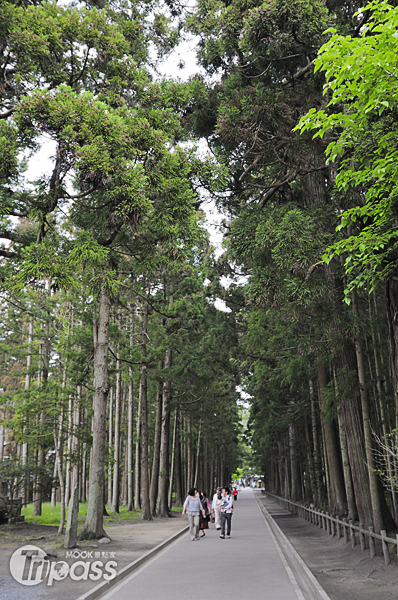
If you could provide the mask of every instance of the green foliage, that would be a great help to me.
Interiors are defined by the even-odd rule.
[[[329,42],[322,47],[315,62],[316,70],[324,71],[326,78],[325,89],[329,110],[310,110],[297,127],[301,132],[316,130],[315,136],[324,137],[328,142],[326,153],[330,162],[336,162],[338,166],[336,185],[343,193],[354,189],[357,193],[356,205],[349,208],[342,214],[338,230],[342,232],[348,231],[348,236],[331,246],[323,258],[328,264],[334,256],[343,255],[345,271],[348,277],[346,296],[355,288],[365,287],[371,291],[376,285],[394,272],[397,244],[395,223],[397,211],[396,183],[398,179],[397,162],[397,136],[396,105],[398,98],[395,82],[396,74],[396,42],[398,34],[398,9],[384,2],[369,3],[363,10],[370,14],[358,37],[338,35],[335,29],[329,31],[333,34]],[[331,135],[337,138],[330,140]]]
[[[17,137],[17,132],[14,126],[3,121],[0,121],[0,153],[2,157],[0,168],[0,180],[4,179],[6,180],[16,175],[18,166],[18,157],[19,147]],[[2,207],[2,212],[5,211]]]

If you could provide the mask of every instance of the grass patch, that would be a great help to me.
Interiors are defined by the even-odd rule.
[[[46,502],[42,504],[42,515],[33,517],[33,503],[29,504],[22,508],[21,514],[25,516],[25,522],[49,526],[59,526],[60,520],[61,506],[58,502],[55,507],[51,506],[51,502]],[[88,502],[79,504],[79,522],[84,520],[84,518],[87,513]],[[66,507],[66,518],[68,513],[68,507]]]
[[[108,517],[106,515],[104,518],[105,523],[119,522],[121,521],[138,519],[142,511],[138,510],[128,511],[126,507],[119,507],[120,513],[110,512],[109,508],[107,507],[108,512],[110,513]]]
[[[25,522],[30,523],[48,526],[54,526],[58,527],[60,522],[60,516],[61,508],[59,502],[54,508],[49,501],[42,504],[42,515],[34,517],[33,514],[33,503],[29,504],[21,509],[21,514],[25,516]],[[109,523],[136,519],[141,515],[140,511],[127,511],[127,507],[120,507],[120,513],[110,512],[108,507],[109,516],[104,516],[104,522]],[[87,513],[88,503],[79,503],[79,525],[83,525],[85,521],[85,517]],[[68,512],[68,507],[66,507],[66,519]]]
[[[173,512],[177,512],[182,513],[183,509],[182,505],[181,507],[177,506],[173,506],[172,509]]]

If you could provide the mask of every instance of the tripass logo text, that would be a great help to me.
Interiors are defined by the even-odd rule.
[[[112,580],[117,574],[116,569],[118,563],[114,560],[95,560],[91,562],[88,558],[99,558],[103,554],[107,559],[109,554],[114,557],[114,553],[103,553],[80,551],[67,552],[67,558],[75,559],[84,558],[87,560],[76,560],[70,565],[65,561],[51,561],[50,558],[44,550],[34,545],[26,545],[17,549],[13,554],[10,560],[10,571],[13,578],[19,583],[26,586],[31,586],[39,584],[46,580],[48,587],[52,585],[54,581],[61,581],[69,577],[74,581],[88,580],[97,581],[102,578],[108,581]]]

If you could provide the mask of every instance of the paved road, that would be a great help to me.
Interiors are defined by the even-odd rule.
[[[202,540],[192,542],[187,534],[173,544],[135,573],[107,593],[101,600],[132,600],[138,598],[149,600],[202,600],[206,598],[261,598],[261,600],[298,600],[302,598],[286,568],[258,506],[251,489],[244,489],[239,494],[239,498],[235,505],[230,539],[221,539],[213,525]]]

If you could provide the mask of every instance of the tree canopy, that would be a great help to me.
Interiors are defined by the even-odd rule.
[[[102,537],[104,512],[139,509],[143,518],[168,517],[193,485],[208,493],[247,473],[262,474],[269,492],[305,503],[393,532],[398,516],[395,461],[398,411],[398,275],[396,263],[396,83],[397,8],[377,1],[361,9],[350,2],[307,0],[199,0],[192,9],[170,2],[82,2],[78,6],[1,0],[0,225],[0,471],[14,474],[4,478],[5,491],[33,503],[36,516],[47,499],[60,506],[60,534],[69,508],[65,545],[72,548],[78,538],[73,519],[78,503],[88,501],[82,538]],[[184,81],[159,76],[159,66],[184,36],[195,35],[200,72]],[[206,226],[206,201],[212,200],[222,216],[223,251],[216,253]],[[48,170],[27,181],[26,170],[33,155],[49,146]]]

